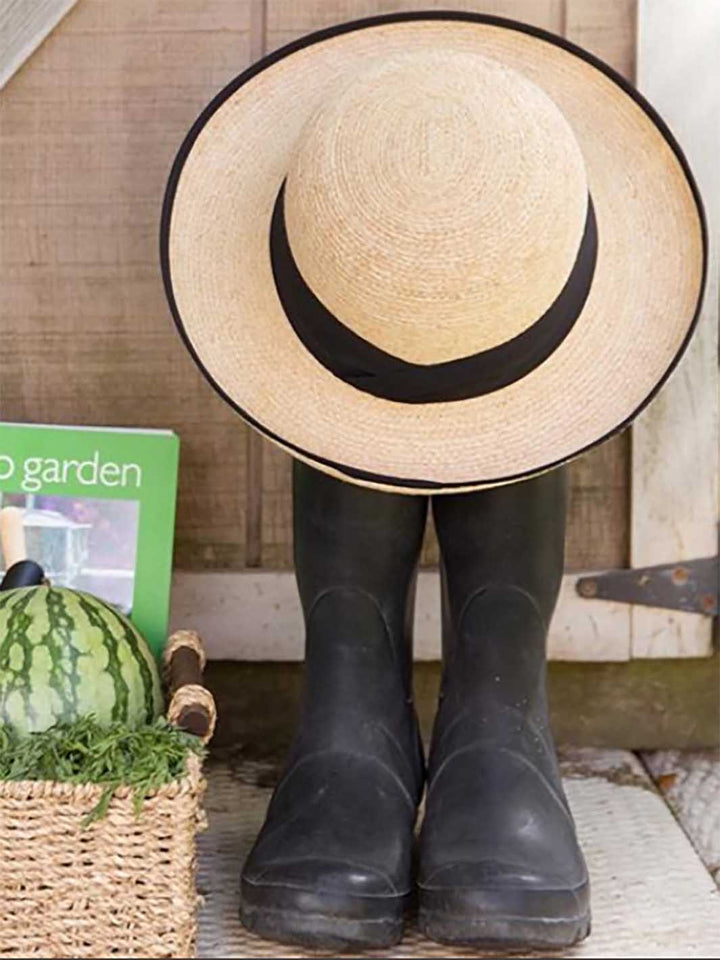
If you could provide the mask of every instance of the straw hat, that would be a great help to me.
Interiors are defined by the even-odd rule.
[[[705,275],[706,241],[700,201],[685,159],[661,118],[621,77],[583,50],[539,29],[488,16],[441,12],[379,17],[323,30],[272,53],[229,84],[202,113],[182,145],[168,184],[162,222],[162,259],[167,295],[185,342],[211,383],[250,423],[294,455],[345,480],[402,492],[457,492],[529,477],[568,460],[626,427],[666,380],[688,342],[698,311]]]

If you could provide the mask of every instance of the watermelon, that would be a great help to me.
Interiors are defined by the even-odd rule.
[[[21,733],[42,731],[59,721],[72,721],[92,714],[103,726],[117,720],[133,727],[152,722],[162,711],[162,694],[157,666],[145,640],[129,620],[109,604],[89,594],[66,588],[42,585],[13,589],[0,593],[0,723],[11,724]]]

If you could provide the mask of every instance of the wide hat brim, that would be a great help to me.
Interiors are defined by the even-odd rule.
[[[707,244],[702,206],[689,167],[674,137],[652,107],[618,74],[583,50],[543,30],[475,13],[394,14],[345,24],[304,37],[261,60],[230,83],[201,114],[179,150],[168,184],[161,225],[161,258],[166,291],[176,323],[193,357],[216,390],[254,427],[295,456],[324,471],[356,483],[406,493],[460,492],[529,478],[568,461],[625,428],[652,399],[678,363],[696,324],[705,279]],[[438,46],[461,53],[476,52],[512,68],[539,86],[561,110],[581,148],[597,224],[597,260],[590,292],[574,327],[547,359],[515,382],[480,396],[446,402],[404,403],[372,395],[336,376],[303,345],[284,311],[273,274],[269,237],[273,212],[300,133],[327,93],[375,58]]]

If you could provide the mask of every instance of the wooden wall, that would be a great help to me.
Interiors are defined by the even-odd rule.
[[[508,16],[546,27],[592,50],[631,79],[634,74],[635,0],[488,0],[484,2],[380,0],[81,0],[0,93],[0,259],[3,281],[0,297],[0,418],[5,420],[166,427],[176,430],[182,439],[176,563],[184,569],[237,569],[247,566],[283,567],[291,563],[291,519],[288,457],[256,436],[218,399],[196,370],[173,330],[164,297],[157,259],[158,220],[165,181],[177,147],[198,112],[218,89],[257,57],[306,32],[336,22],[393,10],[450,6]],[[625,565],[628,557],[628,437],[624,435],[572,464],[567,556],[569,570]],[[431,535],[424,555],[429,563],[436,557]]]

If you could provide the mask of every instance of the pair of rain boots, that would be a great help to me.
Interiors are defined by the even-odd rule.
[[[333,950],[389,947],[400,939],[407,911],[417,908],[419,927],[430,938],[452,944],[560,948],[581,940],[589,931],[588,876],[561,782],[550,732],[545,687],[545,640],[562,576],[565,514],[565,475],[561,469],[521,483],[473,493],[433,497],[432,508],[442,559],[443,619],[443,672],[440,699],[426,768],[412,697],[412,616],[416,575],[429,498],[376,492],[335,480],[296,461],[293,480],[296,575],[306,622],[306,676],[302,714],[291,752],[242,875],[241,917],[246,927],[270,939]],[[418,808],[424,794],[425,808],[419,838],[414,837]]]

